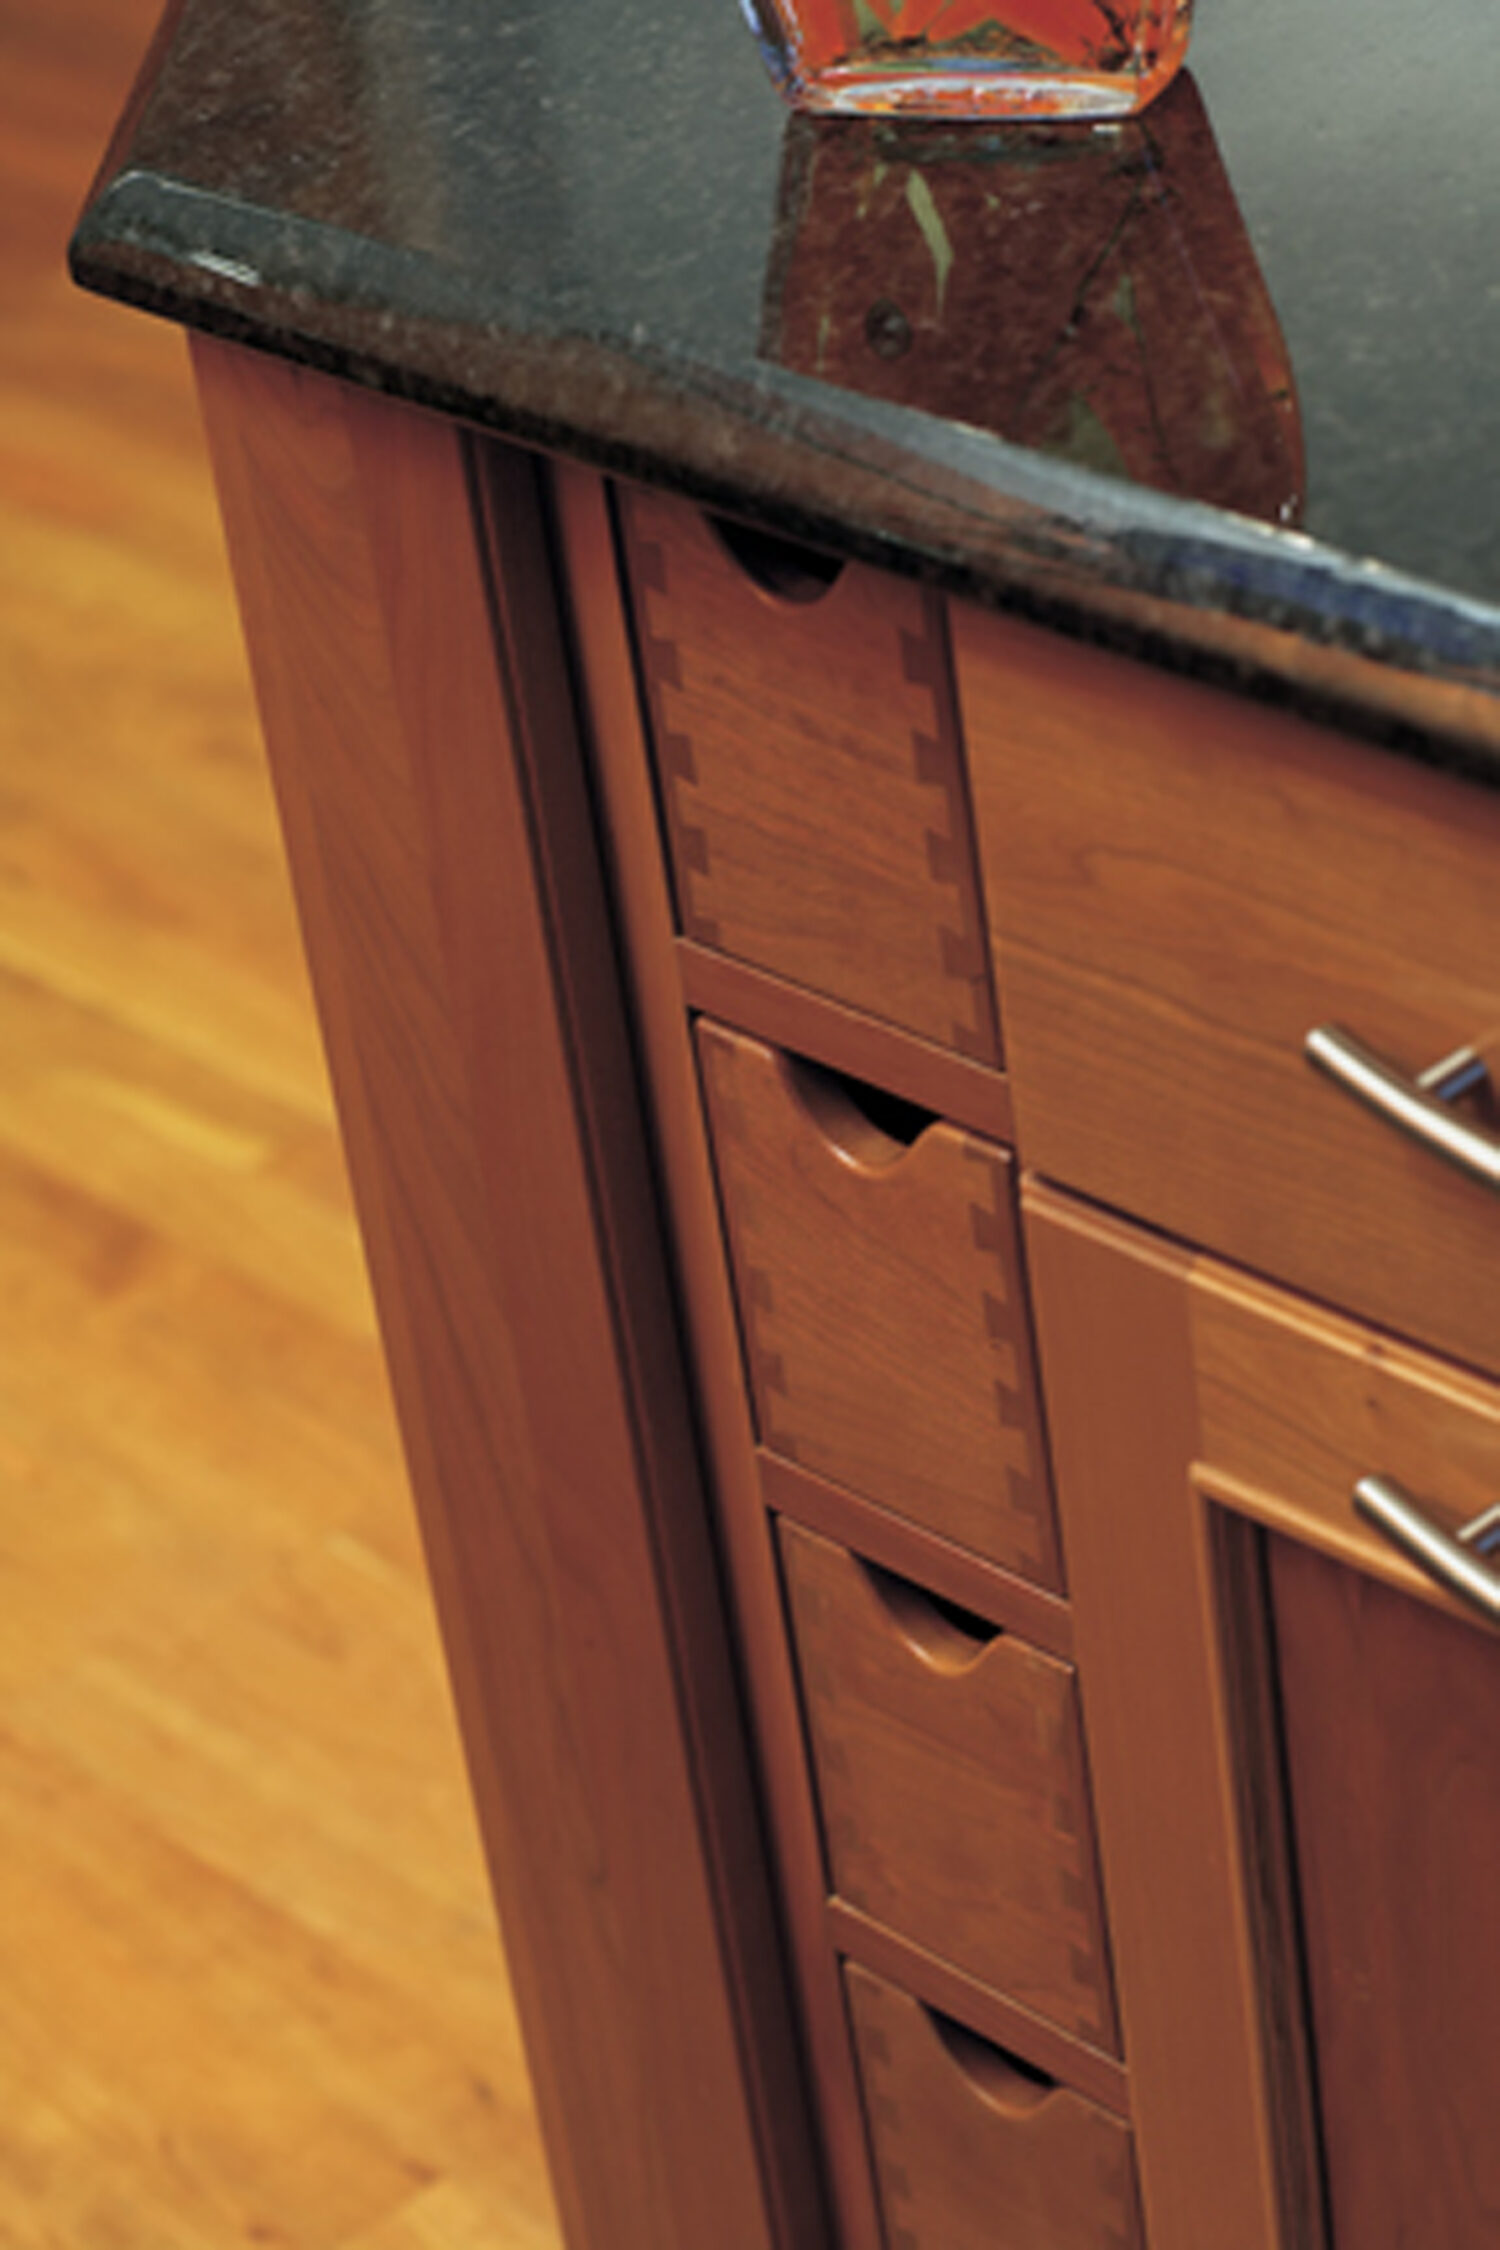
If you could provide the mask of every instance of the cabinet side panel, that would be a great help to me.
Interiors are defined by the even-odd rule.
[[[525,774],[535,699],[498,667],[463,437],[440,422],[275,363],[200,343],[198,374],[276,782],[365,1236],[564,2226],[577,2250],[769,2250],[779,2238],[767,2201],[658,1546],[662,1522],[702,1522],[682,1399],[654,1391],[651,1414],[685,1419],[669,1463],[639,1430],[642,1304],[614,1288],[591,1121],[613,1113],[627,1152],[639,1134],[632,1087],[622,1079],[617,997],[598,982],[597,875],[573,902],[557,888]],[[547,753],[565,764],[577,748],[561,731]]]

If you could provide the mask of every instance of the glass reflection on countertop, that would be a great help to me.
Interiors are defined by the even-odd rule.
[[[1300,521],[1305,491],[1300,412],[1285,343],[1195,84],[1185,72],[1144,117],[1105,125],[956,126],[889,120],[792,117],[783,148],[777,247],[766,278],[760,354],[800,373],[987,429],[1009,440],[1109,474],[1289,526]]]

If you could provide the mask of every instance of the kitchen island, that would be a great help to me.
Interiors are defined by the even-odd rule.
[[[1500,703],[1496,201],[1483,31],[1419,55],[1396,8],[1205,7],[1186,77],[1134,126],[1006,133],[791,121],[728,3],[188,0],[169,15],[74,242],[80,279],[188,325],[354,1181],[565,2229],[579,2246],[1293,2250],[1492,2240],[1500,2193],[1487,2127],[1500,1959],[1485,1906],[1500,1817],[1482,1536],[1452,1537],[1500,1496],[1500,1291],[1494,1286]],[[1408,1504],[1440,1534],[1412,1559]]]

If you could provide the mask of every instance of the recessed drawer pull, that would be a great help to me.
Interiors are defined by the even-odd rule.
[[[1434,1525],[1400,1486],[1382,1476],[1366,1476],[1354,1488],[1356,1509],[1442,1585],[1480,1609],[1492,1622],[1500,1623],[1500,1575],[1475,1558],[1500,1551],[1500,1503],[1491,1506],[1451,1535]]]
[[[1008,2053],[928,2005],[919,2002],[938,2041],[963,2079],[986,2103],[1007,2116],[1020,2117],[1034,2113],[1059,2091],[1055,2079]]]
[[[1404,1077],[1349,1033],[1330,1023],[1308,1032],[1304,1049],[1309,1059],[1376,1112],[1487,1185],[1500,1188],[1500,1135],[1454,1116],[1445,1105],[1485,1083],[1489,1075],[1483,1059],[1470,1048],[1460,1048],[1414,1078]]]
[[[742,573],[762,591],[784,602],[804,604],[820,600],[838,579],[844,567],[842,559],[756,526],[707,512],[704,519],[711,532]]]
[[[779,1061],[783,1079],[826,1143],[846,1161],[862,1169],[880,1171],[893,1167],[936,1121],[933,1114],[912,1103],[803,1058],[782,1054]]]
[[[857,1556],[859,1570],[897,1633],[920,1659],[936,1670],[952,1673],[968,1670],[990,1646],[1003,1637],[1002,1628]]]

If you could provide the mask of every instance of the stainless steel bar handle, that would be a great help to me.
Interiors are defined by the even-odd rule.
[[[1325,1024],[1306,1034],[1306,1057],[1373,1110],[1482,1183],[1500,1189],[1500,1134],[1456,1116],[1445,1104],[1482,1083],[1489,1076],[1483,1060],[1471,1049],[1463,1047],[1414,1079],[1403,1075],[1338,1025]]]
[[[1475,1606],[1492,1622],[1500,1625],[1500,1575],[1476,1558],[1500,1545],[1500,1505],[1490,1507],[1452,1536],[1431,1522],[1401,1486],[1380,1475],[1363,1476],[1353,1489],[1356,1509],[1443,1586]]]

